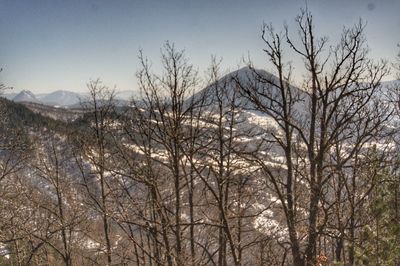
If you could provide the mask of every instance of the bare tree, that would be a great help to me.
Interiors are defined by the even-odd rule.
[[[397,79],[400,79],[400,51],[397,55],[396,59],[394,60],[396,60],[394,64],[395,64],[394,66],[397,72]],[[398,47],[400,47],[400,44],[398,44]]]
[[[99,79],[88,83],[89,95],[89,99],[82,104],[87,111],[89,124],[88,135],[80,140],[78,140],[81,150],[81,156],[77,157],[80,164],[82,178],[87,194],[90,204],[101,216],[101,226],[103,233],[103,240],[99,249],[104,249],[108,265],[112,265],[112,244],[111,221],[110,217],[111,213],[111,208],[109,200],[111,191],[111,183],[113,178],[106,169],[110,169],[107,165],[109,154],[108,149],[109,143],[108,138],[113,122],[112,115],[115,114],[115,95],[114,91],[103,85]],[[88,165],[93,170],[88,170]]]
[[[128,180],[123,186],[130,186],[124,191],[129,195],[130,201],[139,204],[140,211],[132,214],[120,212],[120,221],[125,217],[123,230],[129,232],[128,228],[137,228],[136,233],[131,233],[131,241],[135,242],[142,255],[137,257],[137,263],[146,263],[146,257],[149,264],[184,265],[190,256],[193,262],[195,254],[194,247],[189,251],[185,249],[187,244],[194,246],[194,242],[187,237],[188,231],[193,233],[193,229],[186,230],[188,222],[181,220],[184,215],[183,210],[187,208],[193,198],[190,191],[190,175],[186,155],[184,151],[194,134],[191,128],[194,116],[192,104],[188,104],[184,101],[192,94],[197,83],[197,74],[195,70],[188,62],[183,51],[178,51],[171,43],[166,43],[163,50],[162,57],[163,75],[153,74],[147,61],[140,52],[142,68],[137,74],[142,95],[142,100],[133,102],[132,108],[127,114],[127,120],[122,128],[125,133],[123,142],[117,145],[119,150],[117,157],[125,168],[116,172]],[[142,200],[132,194],[135,189],[144,190]]]
[[[254,108],[264,113],[273,119],[280,129],[278,133],[270,133],[270,138],[280,149],[285,158],[286,174],[282,176],[260,160],[258,160],[267,179],[272,183],[273,189],[280,201],[285,215],[294,265],[314,265],[320,251],[317,244],[325,228],[327,216],[322,206],[327,196],[327,185],[333,177],[330,163],[326,160],[335,144],[346,145],[346,161],[353,160],[356,152],[377,134],[388,117],[385,108],[380,109],[374,100],[381,79],[388,71],[385,62],[375,63],[368,59],[363,35],[364,25],[360,22],[352,28],[344,30],[340,43],[331,49],[327,48],[327,38],[316,38],[312,15],[307,11],[303,11],[296,19],[298,30],[298,41],[292,40],[287,27],[284,34],[275,33],[271,26],[264,25],[262,36],[266,46],[265,51],[276,71],[276,77],[258,75],[258,87],[242,85],[242,94],[254,104]],[[300,89],[290,86],[292,68],[284,62],[284,42],[303,60],[306,79]],[[298,194],[301,187],[310,191]],[[307,242],[302,241],[306,236]]]
[[[47,143],[37,142],[41,147],[37,147],[37,157],[31,164],[31,168],[34,169],[33,174],[38,183],[36,197],[32,195],[28,200],[33,201],[35,206],[39,207],[43,215],[49,216],[49,219],[40,223],[47,224],[46,231],[43,236],[38,233],[32,232],[34,237],[39,239],[49,246],[60,256],[65,265],[75,265],[72,260],[78,258],[78,252],[77,248],[79,239],[83,237],[79,232],[85,228],[84,222],[87,218],[81,204],[82,199],[80,195],[81,190],[76,185],[80,181],[73,178],[77,172],[71,151],[59,136],[50,136],[46,139]]]

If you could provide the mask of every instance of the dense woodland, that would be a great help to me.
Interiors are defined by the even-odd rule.
[[[213,59],[206,75],[201,76],[183,51],[168,42],[164,45],[160,63],[163,71],[154,74],[146,57],[140,52],[141,67],[137,74],[141,95],[126,106],[115,105],[115,93],[99,80],[88,82],[89,96],[82,104],[81,116],[72,121],[56,120],[35,112],[25,106],[2,99],[0,105],[0,265],[298,265],[400,265],[400,199],[399,116],[400,82],[380,82],[391,73],[400,73],[400,55],[391,62],[371,60],[363,33],[365,26],[362,22],[344,30],[338,44],[332,43],[325,37],[316,36],[312,15],[303,11],[296,19],[297,28],[275,31],[271,25],[264,25],[261,32],[266,58],[266,71],[257,69],[249,62],[247,67],[228,74],[219,68],[219,60]],[[303,63],[303,69],[294,69],[288,54],[298,57]]]

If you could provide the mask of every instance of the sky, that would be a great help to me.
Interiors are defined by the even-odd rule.
[[[160,49],[166,41],[173,42],[178,49],[183,49],[192,64],[198,69],[200,74],[205,72],[213,55],[223,59],[221,67],[227,70],[234,70],[243,65],[243,58],[251,57],[256,67],[268,69],[268,61],[262,50],[261,27],[264,22],[271,23],[278,30],[286,23],[294,32],[294,18],[305,5],[313,14],[317,35],[328,36],[332,44],[337,40],[344,26],[351,26],[361,18],[367,22],[366,35],[372,58],[393,59],[398,52],[397,44],[400,43],[400,0],[220,0],[108,0],[0,0],[0,66],[3,70],[0,74],[0,83],[13,87],[15,91],[26,89],[38,93],[60,90],[85,91],[87,82],[93,79],[100,78],[106,84],[119,90],[137,90],[135,74],[139,69],[138,54],[139,48],[152,61],[156,71],[160,56]]]

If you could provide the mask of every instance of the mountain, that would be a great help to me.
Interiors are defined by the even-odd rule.
[[[66,106],[75,105],[79,103],[82,96],[81,94],[74,92],[62,90],[58,90],[48,94],[43,94],[39,96],[38,97],[40,101],[44,104],[49,105]]]
[[[65,107],[72,108],[78,108],[81,106],[81,102],[85,102],[89,96],[88,93],[81,93],[64,90],[59,90],[49,93],[45,93],[35,94],[28,90],[24,90],[18,93],[12,92],[3,94],[2,97],[17,102],[28,102],[39,103],[51,106]],[[115,98],[118,105],[123,105],[128,104],[131,99],[132,99],[139,94],[132,90],[128,90],[124,91],[116,91]]]
[[[29,102],[40,103],[40,101],[31,91],[27,90],[23,90],[12,98],[13,101],[16,102]]]
[[[232,103],[236,106],[249,110],[255,109],[254,104],[250,101],[248,95],[243,92],[243,88],[254,97],[257,91],[259,95],[263,95],[259,99],[263,104],[270,105],[275,101],[280,101],[281,95],[278,87],[279,83],[279,78],[272,74],[264,70],[247,67],[242,68],[227,74],[197,93],[192,97],[186,100],[186,104],[190,104],[190,102],[198,103],[202,102],[209,109],[214,107],[220,99],[224,107],[229,107]],[[305,97],[305,92],[302,90],[290,84],[285,84],[291,90],[292,95],[300,99]],[[296,111],[302,113],[306,105],[305,101],[296,101],[293,107]]]

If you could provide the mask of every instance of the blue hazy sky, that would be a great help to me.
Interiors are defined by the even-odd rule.
[[[223,68],[235,69],[242,61],[243,57],[251,56],[258,68],[267,66],[266,58],[262,52],[263,44],[260,38],[261,26],[263,22],[271,23],[278,29],[285,22],[292,26],[300,8],[305,6],[305,1],[274,0],[224,0],[140,1],[108,0],[0,0],[0,67],[4,68],[0,75],[0,82],[17,90],[28,89],[34,92],[45,92],[61,89],[80,91],[86,90],[86,83],[91,79],[100,78],[108,85],[115,86],[120,90],[128,90],[137,88],[135,74],[139,66],[137,57],[139,48],[153,61],[154,67],[159,63],[160,48],[167,39],[175,43],[176,47],[185,49],[191,62],[203,73],[209,64],[211,54],[223,58]],[[307,4],[315,19],[317,33],[328,36],[333,41],[338,37],[344,25],[350,26],[362,18],[367,22],[366,34],[372,57],[392,59],[398,51],[396,44],[400,42],[400,0],[308,0]]]

